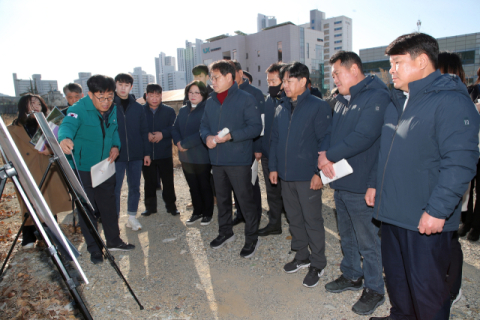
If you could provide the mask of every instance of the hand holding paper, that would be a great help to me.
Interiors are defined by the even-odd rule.
[[[115,163],[109,161],[109,158],[106,159],[91,167],[92,188],[96,187],[108,179],[114,174],[115,174]]]
[[[322,182],[325,185],[331,182],[339,179],[352,173],[353,173],[353,169],[352,168],[344,158],[333,165],[333,170],[334,174],[333,178],[330,178],[325,175],[322,167],[322,171],[320,172],[321,176]]]

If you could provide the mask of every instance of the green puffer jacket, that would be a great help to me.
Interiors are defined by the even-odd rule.
[[[113,146],[117,146],[120,150],[121,145],[118,130],[116,108],[115,104],[112,108],[106,123],[99,111],[95,107],[88,95],[80,100],[70,108],[59,129],[58,138],[59,142],[67,138],[71,139],[74,144],[73,155],[79,171],[90,171],[92,166],[109,157],[110,150]],[[70,166],[74,167],[71,157],[69,157]]]

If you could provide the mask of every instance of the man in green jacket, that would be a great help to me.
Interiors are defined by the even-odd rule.
[[[112,163],[119,156],[120,143],[116,113],[116,107],[112,102],[114,98],[115,83],[112,78],[102,75],[94,75],[86,82],[89,89],[88,95],[80,100],[73,106],[69,108],[68,112],[59,129],[59,140],[61,148],[66,155],[72,155],[74,160],[70,159],[70,165],[74,168],[74,161],[77,165],[79,178],[87,195],[95,210],[94,212],[86,211],[96,229],[98,214],[101,217],[108,249],[126,251],[135,249],[134,245],[123,242],[120,237],[114,190],[116,180],[114,175],[96,187],[92,187],[92,182],[90,170],[92,166],[106,159]],[[79,215],[79,221],[83,235],[87,244],[87,249],[91,256],[91,261],[95,264],[103,262],[102,249],[98,247],[94,239],[90,233],[84,220]]]

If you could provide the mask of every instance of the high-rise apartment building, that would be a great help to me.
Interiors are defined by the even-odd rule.
[[[58,84],[56,80],[41,80],[41,74],[33,74],[31,79],[27,80],[18,79],[16,73],[13,73],[13,77],[15,93],[16,96],[20,96],[25,93],[30,92],[37,92],[41,95],[46,94],[51,91],[58,91]]]
[[[165,66],[164,68],[164,72],[161,76],[161,81],[160,85],[162,86],[163,91],[167,91],[181,89],[185,88],[186,84],[185,73],[184,71],[175,71],[175,66]]]
[[[150,83],[155,83],[155,78],[154,76],[143,71],[141,67],[136,67],[133,72],[134,73],[130,72],[129,73],[134,79],[134,81],[131,92],[136,98],[138,98],[142,97],[146,90],[146,86]]]
[[[187,84],[193,81],[193,76],[191,70],[197,65],[202,63],[201,59],[202,53],[202,47],[203,41],[199,39],[195,39],[195,43],[189,42],[187,39],[185,42],[185,48],[178,48],[177,51],[178,71],[185,71],[185,78]]]
[[[86,95],[89,90],[87,84],[88,79],[93,75],[89,72],[79,72],[78,75],[79,78],[74,80],[74,83],[81,85],[82,89],[84,95]]]
[[[277,24],[276,18],[273,16],[267,16],[259,13],[257,16],[257,32],[259,32],[266,28],[274,26]]]

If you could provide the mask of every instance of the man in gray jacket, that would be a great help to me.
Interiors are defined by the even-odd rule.
[[[376,308],[384,302],[384,285],[382,271],[380,240],[378,234],[378,221],[372,221],[373,207],[366,204],[364,199],[367,188],[372,187],[372,182],[376,177],[376,171],[372,170],[378,155],[380,134],[385,110],[390,100],[388,89],[384,83],[374,75],[364,76],[361,59],[355,52],[339,51],[331,57],[332,76],[339,92],[331,126],[322,144],[318,165],[326,176],[331,178],[335,175],[332,164],[345,158],[353,169],[353,173],[331,183],[331,187],[335,190],[334,196],[337,213],[337,221],[344,257],[340,266],[342,274],[339,278],[325,285],[327,291],[337,293],[349,290],[361,290],[365,280],[365,287],[361,296],[352,309],[355,313],[363,315],[373,313]]]
[[[395,89],[391,94],[391,102],[386,109],[381,136],[378,164],[376,189],[369,189],[366,196],[367,204],[375,204],[374,217],[382,222],[382,252],[384,269],[391,305],[390,316],[376,319],[449,319],[450,299],[448,284],[445,279],[451,260],[450,254],[453,235],[458,228],[461,208],[460,201],[476,171],[476,165],[479,155],[478,145],[479,115],[470,99],[466,88],[457,76],[446,74],[442,75],[438,69],[438,43],[433,37],[419,32],[398,37],[387,48],[385,53],[390,56],[391,73]]]

